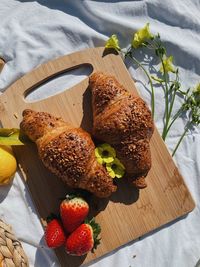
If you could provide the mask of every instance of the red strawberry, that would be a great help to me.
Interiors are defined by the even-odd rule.
[[[47,225],[45,232],[45,239],[48,247],[52,248],[56,248],[59,247],[65,243],[66,237],[62,226],[60,221],[57,219],[52,219]]]
[[[64,228],[68,234],[74,231],[77,227],[81,225],[87,216],[89,211],[89,206],[88,204],[83,198],[71,195],[67,195],[65,201],[64,199],[60,205],[60,214]]]
[[[101,230],[100,226],[92,219],[90,222],[84,223],[79,226],[75,231],[70,234],[66,241],[65,248],[67,253],[71,255],[77,256],[81,256],[89,252],[94,250],[100,242],[100,239],[97,238]]]

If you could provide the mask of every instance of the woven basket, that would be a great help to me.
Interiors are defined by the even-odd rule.
[[[6,224],[0,219],[0,267],[27,267],[29,266],[27,257],[24,252],[21,243],[17,239],[14,234],[12,230],[11,226],[10,226]]]

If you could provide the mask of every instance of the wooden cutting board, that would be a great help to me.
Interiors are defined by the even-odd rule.
[[[195,205],[193,200],[182,178],[157,130],[155,130],[151,141],[152,167],[146,179],[148,184],[147,188],[139,191],[127,185],[125,180],[122,179],[118,181],[118,191],[112,195],[109,199],[99,200],[94,197],[90,198],[91,212],[90,216],[96,216],[96,220],[100,223],[102,230],[101,238],[102,238],[101,244],[97,249],[94,254],[90,253],[86,256],[82,257],[72,257],[66,255],[63,248],[55,251],[62,266],[75,267],[93,260],[147,233],[192,211]],[[91,97],[88,87],[88,78],[68,90],[61,93],[40,101],[30,103],[26,101],[25,97],[27,93],[51,78],[79,66],[90,65],[94,71],[102,71],[109,74],[115,75],[119,82],[123,84],[127,89],[138,95],[133,80],[130,76],[120,56],[113,54],[106,54],[103,48],[92,48],[58,58],[40,66],[13,83],[0,98],[0,116],[3,126],[8,128],[17,127],[18,129],[22,118],[22,112],[25,108],[29,108],[39,111],[46,111],[61,117],[65,120],[74,124],[74,126],[81,126],[86,130],[90,132],[92,127],[92,120]],[[21,172],[25,182],[31,193],[33,199],[38,211],[38,215],[43,223],[48,214],[59,209],[60,198],[64,197],[68,190],[58,178],[48,172],[38,158],[37,151],[34,143],[23,147],[16,147],[14,148]]]

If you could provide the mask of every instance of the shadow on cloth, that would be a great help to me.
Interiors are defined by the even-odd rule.
[[[135,240],[129,242],[108,253],[103,255],[104,256],[99,257],[99,258],[92,261],[88,264],[83,264],[82,267],[88,267],[92,264],[94,264],[105,258],[113,255],[118,251],[123,248],[130,246],[138,242],[140,242],[140,240],[142,240],[162,230],[169,227],[175,223],[180,221],[184,219],[189,215],[187,214],[169,223],[158,228],[157,229],[150,232],[140,237],[139,237]],[[198,262],[199,264],[200,260],[196,263],[198,264],[194,267],[199,267]]]
[[[82,264],[85,259],[87,255],[86,255],[79,257],[67,255],[67,254],[65,251],[65,249],[63,245],[62,247],[55,249],[52,250],[52,253],[56,252],[55,253],[58,258],[58,259],[62,259],[62,263],[64,258],[67,265],[65,266],[70,267],[78,267]],[[44,238],[45,237],[42,237],[39,243],[40,248],[38,250],[37,248],[35,259],[35,266],[42,266],[41,263],[40,259],[43,258],[44,258],[44,253],[46,256],[45,250],[49,250],[49,249],[46,245]],[[53,263],[49,261],[49,266]],[[43,254],[43,257],[41,257],[41,254]],[[40,265],[37,265],[37,261],[38,263]],[[47,261],[48,263],[48,259],[46,259]]]
[[[12,181],[7,185],[1,185],[0,188],[0,203],[4,201],[4,200],[7,196],[12,186],[13,181]]]

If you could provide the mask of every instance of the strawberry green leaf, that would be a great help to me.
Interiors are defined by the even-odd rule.
[[[95,220],[93,217],[88,223],[86,220],[86,223],[90,224],[91,228],[92,226],[93,232],[94,245],[92,251],[93,253],[94,251],[100,243],[100,240],[102,239],[98,238],[98,237],[101,231],[101,228],[99,224],[95,222]]]
[[[61,218],[57,215],[53,213],[50,213],[47,217],[46,220],[48,224],[50,222],[54,219],[59,219]]]

